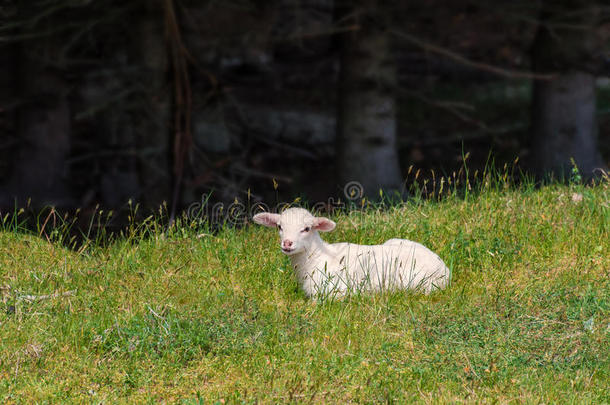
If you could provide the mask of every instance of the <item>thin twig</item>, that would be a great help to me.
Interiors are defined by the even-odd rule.
[[[456,62],[476,69],[490,72],[504,77],[513,78],[521,78],[550,81],[556,78],[558,74],[540,74],[524,71],[517,71],[503,68],[492,65],[486,63],[473,61],[465,57],[446,48],[430,43],[424,41],[412,35],[396,30],[392,30],[391,33],[404,40],[420,48],[446,57]]]
[[[175,11],[173,0],[165,0],[164,7],[169,46],[172,57],[172,64],[174,75],[175,110],[174,127],[175,136],[174,141],[174,174],[175,178],[172,198],[172,202],[170,216],[170,225],[174,222],[184,171],[184,161],[192,143],[191,124],[192,99],[186,49],[182,41],[180,29]]]
[[[493,129],[489,128],[485,122],[481,121],[460,112],[459,109],[464,109],[475,110],[474,106],[455,103],[438,101],[432,100],[425,96],[419,93],[407,90],[401,89],[400,92],[418,99],[425,103],[444,110],[448,112],[464,122],[475,125],[486,132],[493,133]]]
[[[50,218],[53,217],[53,228],[55,228],[56,222],[56,214],[54,206],[53,208],[52,206],[51,210],[45,220],[41,229],[39,233],[39,237],[41,237],[43,233]],[[50,241],[49,236],[45,234],[47,241]]]
[[[18,300],[24,300],[32,302],[40,301],[50,299],[58,298],[62,297],[75,296],[77,290],[69,290],[71,291],[61,292],[62,293],[58,292],[52,294],[35,296],[37,295],[23,295],[18,297]]]

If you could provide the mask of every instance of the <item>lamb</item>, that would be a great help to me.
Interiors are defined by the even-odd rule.
[[[259,213],[253,217],[254,222],[269,227],[275,227],[279,230],[281,251],[290,257],[300,286],[308,297],[339,297],[351,292],[376,291],[406,289],[415,290],[427,294],[437,289],[443,289],[448,285],[450,278],[450,271],[438,255],[419,243],[403,239],[391,239],[380,245],[361,245],[349,243],[339,243],[329,244],[323,241],[318,232],[329,232],[335,228],[336,223],[327,218],[314,216],[303,208],[288,208],[280,214],[268,213]]]

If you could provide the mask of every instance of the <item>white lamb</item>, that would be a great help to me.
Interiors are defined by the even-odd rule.
[[[351,292],[409,289],[420,291],[426,294],[436,289],[445,288],[449,283],[450,271],[438,255],[419,243],[402,239],[391,239],[381,245],[360,245],[349,243],[328,244],[322,240],[318,233],[332,231],[336,225],[333,221],[323,217],[315,217],[303,208],[289,208],[281,214],[267,213],[260,213],[252,217],[256,223],[269,227],[277,227],[281,238],[280,245],[282,251],[290,257],[300,285],[307,296],[341,296]]]

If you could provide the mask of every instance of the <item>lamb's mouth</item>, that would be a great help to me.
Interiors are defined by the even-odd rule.
[[[282,247],[281,249],[283,253],[288,254],[292,253],[296,250],[293,248],[286,248]]]

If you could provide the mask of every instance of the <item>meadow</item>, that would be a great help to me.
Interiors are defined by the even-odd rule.
[[[450,288],[427,296],[405,292],[353,295],[340,300],[318,301],[307,299],[298,288],[288,259],[280,253],[277,232],[253,225],[212,230],[204,223],[181,220],[168,229],[149,219],[108,242],[93,238],[72,247],[61,230],[51,232],[42,217],[37,229],[26,230],[19,222],[19,212],[5,215],[0,226],[0,396],[3,403],[61,402],[112,403],[379,403],[610,403],[610,183],[605,179],[592,186],[574,182],[536,187],[530,181],[516,185],[500,178],[470,191],[450,192],[437,199],[413,198],[404,203],[381,205],[332,215],[338,229],[322,236],[329,242],[346,241],[371,245],[396,236],[421,242],[439,254],[453,271]]]

